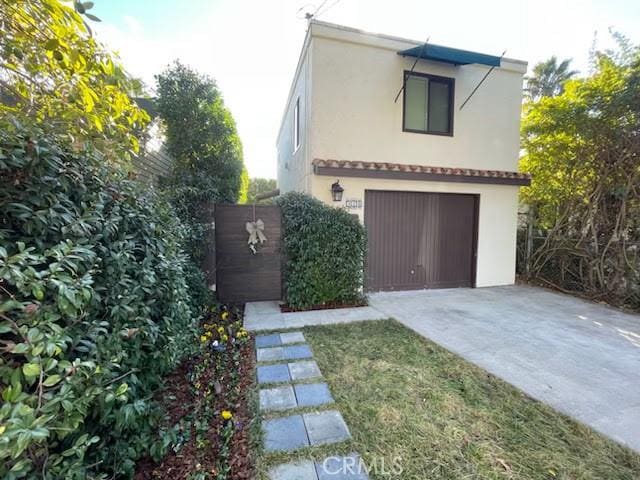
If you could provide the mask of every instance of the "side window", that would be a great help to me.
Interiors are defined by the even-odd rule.
[[[444,135],[453,135],[453,113],[454,79],[423,74],[405,72],[405,77],[403,123],[403,131]]]
[[[293,122],[293,128],[294,152],[299,148],[300,144],[300,117],[299,113],[300,100],[298,96],[294,109]]]

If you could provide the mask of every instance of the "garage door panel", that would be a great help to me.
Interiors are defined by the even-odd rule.
[[[365,224],[367,228],[369,243],[366,278],[367,290],[401,290],[423,288],[440,288],[470,286],[474,285],[475,242],[477,199],[475,195],[379,191],[366,191],[365,196]]]
[[[467,195],[447,195],[441,197],[440,221],[438,227],[439,255],[440,263],[436,278],[432,279],[434,284],[438,283],[444,286],[471,286],[471,279],[473,255],[473,238],[475,219],[475,198]]]

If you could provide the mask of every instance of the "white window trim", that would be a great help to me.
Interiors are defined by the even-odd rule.
[[[294,148],[293,153],[296,153],[299,148],[301,144],[300,139],[300,107],[299,109],[300,101],[300,97],[297,97],[296,102],[294,107],[293,118],[293,140]]]

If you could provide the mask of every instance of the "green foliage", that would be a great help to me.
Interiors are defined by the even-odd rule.
[[[238,202],[240,204],[246,204],[248,201],[250,182],[248,171],[245,166],[243,167],[241,177],[241,186],[239,191]]]
[[[215,82],[177,62],[157,77],[157,102],[158,110],[166,125],[167,149],[175,160],[173,180],[176,184],[195,189],[192,193],[194,202],[205,201],[235,202],[239,195],[243,167],[241,143],[236,131],[235,123],[229,111],[225,106]]]
[[[522,124],[522,146],[526,152],[521,161],[521,168],[532,173],[533,179],[531,187],[522,190],[522,200],[535,208],[537,226],[548,234],[545,244],[537,251],[532,263],[533,273],[569,289],[587,292],[616,303],[629,303],[640,307],[640,291],[638,287],[640,266],[638,251],[640,244],[640,160],[639,156],[640,104],[640,50],[627,48],[615,54],[603,53],[596,55],[593,73],[590,77],[568,81],[562,94],[525,105],[525,113]]]
[[[157,105],[159,113],[166,126],[167,148],[174,161],[174,170],[163,185],[182,220],[188,225],[191,231],[189,249],[196,260],[200,260],[203,252],[207,220],[204,216],[207,204],[218,202],[237,202],[241,191],[243,164],[241,143],[236,131],[235,123],[229,111],[224,105],[221,95],[214,81],[177,62],[157,76]]]
[[[28,133],[16,125],[2,124],[0,131],[0,361],[0,388],[3,400],[0,410],[0,477],[5,478],[103,478],[102,474],[131,476],[136,458],[150,451],[160,413],[152,397],[165,375],[193,346],[198,306],[190,302],[186,276],[189,265],[181,250],[181,228],[170,207],[153,194],[118,176],[95,152],[71,153],[37,131]]]
[[[531,187],[523,189],[522,197],[527,203],[539,206],[546,225],[551,226],[562,213],[560,206],[578,198],[585,205],[589,195],[599,182],[606,180],[612,190],[627,182],[627,174],[637,173],[637,154],[633,149],[637,132],[640,109],[639,97],[640,56],[630,63],[616,63],[607,55],[598,58],[595,73],[590,77],[568,82],[562,95],[527,104],[522,123],[522,145],[526,152],[521,161],[522,169],[532,173],[534,180]]]
[[[533,75],[527,79],[527,85],[526,92],[529,97],[534,100],[538,100],[544,97],[550,97],[558,95],[562,93],[564,88],[564,84],[579,72],[569,69],[571,61],[571,59],[566,59],[558,64],[557,57],[553,56],[546,61],[537,63],[533,69]]]
[[[291,308],[304,309],[317,305],[359,303],[365,300],[362,292],[364,262],[366,247],[366,236],[364,228],[357,219],[344,210],[327,206],[318,200],[304,194],[292,192],[277,199],[277,204],[282,208],[284,252],[286,256],[285,277],[286,299]]]
[[[274,204],[274,199],[272,198],[261,200],[255,200],[258,195],[273,191],[277,189],[277,183],[275,179],[265,178],[253,178],[249,180],[248,193],[246,203],[251,204],[255,203],[268,204]]]
[[[112,55],[96,42],[81,15],[93,20],[98,19],[87,12],[92,6],[91,2],[74,2],[75,9],[56,0],[0,0],[0,118],[9,118],[17,113],[25,115],[51,134],[64,135],[66,144],[80,152],[88,145],[100,150],[107,159],[113,162],[127,163],[131,152],[139,149],[135,131],[141,131],[149,117],[130,100],[128,93],[141,87],[139,83],[130,79]]]
[[[83,19],[98,20],[88,13],[93,2],[60,3],[56,0],[0,0],[0,280],[0,474],[1,478],[90,479],[132,476],[136,458],[150,452],[161,454],[170,443],[166,437],[155,442],[161,412],[153,397],[165,373],[193,349],[195,324],[206,295],[202,275],[181,251],[188,231],[179,221],[172,207],[151,191],[144,191],[124,177],[129,153],[137,149],[136,135],[149,118],[129,99],[128,93],[140,88],[93,38]]]

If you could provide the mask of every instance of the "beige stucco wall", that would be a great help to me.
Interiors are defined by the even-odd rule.
[[[402,181],[341,177],[340,182],[344,189],[343,202],[332,202],[330,186],[337,179],[326,176],[314,176],[312,183],[312,195],[332,206],[343,208],[347,200],[362,200],[362,208],[348,210],[356,215],[364,222],[364,208],[365,190],[399,190],[421,192],[443,192],[473,194],[480,194],[478,237],[476,287],[514,284],[515,269],[518,187],[512,186],[435,182]]]
[[[402,94],[394,104],[394,99],[403,83],[403,72],[412,68],[415,58],[398,56],[397,51],[415,46],[411,43],[341,30],[320,24],[312,24],[312,52],[313,86],[311,94],[311,158],[402,163],[483,169],[517,170],[519,151],[519,122],[522,94],[522,77],[527,64],[503,60],[503,68],[496,68],[478,90],[462,111],[459,107],[486,73],[489,67],[477,65],[453,66],[439,62],[419,61],[414,71],[455,78],[454,132],[453,137],[402,132]]]
[[[300,191],[309,192],[312,173],[312,167],[309,157],[310,131],[309,126],[311,91],[311,60],[312,50],[307,48],[311,37],[307,35],[299,61],[294,79],[285,108],[282,121],[277,140],[277,172],[278,186],[282,192],[292,191]],[[300,146],[296,149],[294,145],[294,108],[299,98],[300,134]]]

